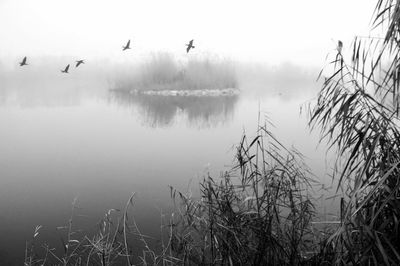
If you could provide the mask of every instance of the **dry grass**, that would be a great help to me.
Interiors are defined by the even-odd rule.
[[[118,73],[114,78],[114,88],[118,90],[130,91],[133,90],[179,90],[202,89],[216,89],[237,88],[235,68],[232,62],[224,60],[201,58],[194,58],[185,63],[180,62],[171,55],[164,53],[153,54],[151,59],[127,71]]]
[[[177,202],[178,211],[175,215],[172,245],[173,254],[181,260],[184,265],[293,265],[306,264],[311,261],[309,254],[317,250],[320,240],[314,238],[310,222],[314,216],[314,209],[313,200],[307,191],[313,182],[312,175],[302,161],[302,155],[295,150],[290,150],[284,147],[265,127],[260,127],[257,137],[249,140],[245,134],[237,149],[236,159],[237,167],[226,173],[218,180],[208,176],[201,184],[201,199],[195,199],[171,188],[171,195]]]
[[[33,239],[27,245],[24,265],[133,265],[205,265],[311,265],[316,261],[315,256],[319,251],[321,239],[315,236],[311,221],[314,216],[313,200],[308,191],[313,181],[312,176],[298,151],[285,148],[264,126],[259,129],[256,137],[250,140],[245,134],[237,147],[236,158],[237,166],[216,180],[209,176],[200,184],[201,198],[195,199],[171,188],[171,195],[175,203],[175,209],[168,220],[163,219],[167,216],[162,215],[161,223],[163,230],[158,247],[151,246],[136,224],[134,214],[134,194],[129,198],[123,211],[111,208],[100,221],[97,232],[92,236],[85,235],[79,239],[77,227],[73,222],[77,202],[73,203],[71,217],[66,226],[60,227],[63,250],[58,251],[47,246],[40,247],[46,252],[44,258],[38,258],[36,251],[38,248],[35,243],[40,227],[36,228]],[[132,251],[136,242],[141,242],[141,255],[134,255]]]
[[[79,238],[80,232],[73,223],[74,219],[74,212],[77,207],[75,199],[72,205],[71,217],[65,226],[57,228],[60,232],[60,239],[63,245],[63,250],[57,250],[46,245],[39,247],[36,246],[36,239],[39,235],[39,230],[42,226],[37,226],[31,241],[27,242],[24,263],[25,266],[48,265],[99,265],[103,266],[118,265],[136,265],[175,265],[176,259],[166,252],[170,250],[170,244],[162,242],[162,250],[158,253],[151,249],[144,235],[142,235],[133,215],[134,201],[135,192],[133,193],[127,202],[123,211],[116,209],[112,209],[108,210],[98,224],[98,231],[92,236],[84,235]],[[134,240],[138,240],[143,244],[142,255],[134,256],[132,251]],[[38,254],[38,249],[44,250],[46,254],[40,258]]]

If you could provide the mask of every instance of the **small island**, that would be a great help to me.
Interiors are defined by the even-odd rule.
[[[159,53],[127,70],[116,71],[116,76],[113,78],[115,83],[111,91],[133,95],[177,96],[205,96],[209,97],[230,96],[236,96],[240,94],[238,87],[236,72],[234,65],[231,61],[227,60],[210,58],[193,58],[187,61],[179,60],[167,53]]]

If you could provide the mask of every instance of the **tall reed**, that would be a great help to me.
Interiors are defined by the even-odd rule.
[[[342,49],[343,44],[339,41],[334,60],[329,66],[333,69],[321,73],[327,73],[316,104],[310,110],[310,125],[321,130],[321,138],[326,138],[337,152],[337,161],[334,176],[338,182],[337,192],[343,196],[342,207],[343,211],[341,226],[329,239],[327,248],[335,251],[335,265],[400,265],[400,233],[399,229],[400,211],[400,184],[399,173],[400,151],[399,112],[399,85],[400,46],[398,40],[399,32],[400,0],[378,0],[373,21],[373,28],[384,28],[384,37],[357,37],[352,45],[351,60],[347,61]]]
[[[314,208],[313,201],[307,190],[313,181],[312,176],[302,159],[302,155],[295,150],[286,149],[267,129],[265,125],[259,128],[257,137],[249,140],[245,134],[237,148],[236,157],[237,166],[231,171],[225,173],[219,180],[209,176],[203,180],[201,184],[200,199],[193,198],[171,188],[171,197],[176,200],[178,211],[175,215],[171,246],[174,256],[180,258],[183,265],[298,265],[306,261],[308,252],[316,249],[317,242],[313,241],[311,226],[311,220],[314,216]]]

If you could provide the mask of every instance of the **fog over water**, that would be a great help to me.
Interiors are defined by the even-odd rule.
[[[22,73],[19,68],[6,73],[1,90],[0,119],[1,123],[0,144],[1,184],[0,188],[1,230],[4,237],[0,244],[2,258],[11,260],[23,252],[26,239],[30,237],[35,225],[43,225],[41,239],[58,247],[56,227],[63,225],[69,219],[72,200],[78,196],[79,213],[84,215],[75,221],[82,229],[91,230],[109,208],[121,208],[131,192],[137,192],[137,221],[143,232],[152,235],[157,234],[160,210],[168,211],[172,203],[169,197],[169,184],[185,192],[189,186],[195,192],[199,181],[208,173],[216,177],[233,166],[235,147],[244,131],[253,137],[257,129],[258,117],[268,116],[276,127],[271,129],[287,146],[294,145],[308,157],[307,162],[322,182],[329,186],[331,180],[325,176],[326,168],[323,149],[317,150],[317,134],[310,135],[305,114],[300,115],[300,106],[314,97],[318,87],[315,81],[314,70],[286,64],[275,67],[243,64],[236,67],[237,82],[242,94],[235,96],[196,97],[192,96],[163,96],[137,95],[114,91],[110,77],[113,69],[81,69],[82,73],[73,73],[66,77],[58,73],[48,74],[46,70],[26,68]]]
[[[328,174],[332,164],[324,144],[318,144],[319,134],[308,129],[305,106],[316,97],[320,84],[316,80],[326,54],[334,50],[339,39],[345,43],[344,49],[350,49],[350,43],[355,33],[365,35],[374,1],[211,1],[191,2],[177,0],[167,1],[56,1],[0,0],[0,25],[9,25],[0,29],[0,192],[0,265],[21,264],[26,242],[31,236],[36,225],[43,225],[39,240],[61,249],[56,227],[64,225],[71,215],[71,203],[75,197],[80,208],[76,223],[82,230],[94,230],[99,219],[111,208],[122,208],[132,192],[137,192],[135,212],[138,224],[143,233],[157,237],[161,210],[168,212],[172,205],[169,193],[169,184],[185,192],[190,187],[196,194],[198,181],[208,174],[216,178],[234,165],[235,148],[244,132],[251,136],[255,135],[259,121],[270,120],[274,125],[269,128],[287,146],[294,146],[306,156],[306,160],[319,182],[327,187],[332,184]],[[209,89],[212,85],[238,88],[241,94],[213,96],[161,96],[133,92],[144,88]],[[337,204],[324,202],[321,211],[336,213]],[[187,54],[185,44],[192,38],[196,47]],[[122,46],[132,39],[132,49],[122,52]],[[69,75],[60,72],[67,64],[71,64]],[[25,55],[29,65],[22,67],[18,64]],[[85,64],[75,68],[75,60],[85,59]],[[334,195],[332,190],[326,196]]]

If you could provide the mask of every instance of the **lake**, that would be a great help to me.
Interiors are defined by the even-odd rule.
[[[43,78],[34,73],[24,73],[21,78],[11,74],[0,80],[0,236],[0,261],[2,265],[22,264],[26,241],[31,239],[36,225],[42,225],[39,241],[46,242],[57,248],[62,248],[56,227],[65,225],[71,214],[72,201],[76,198],[78,209],[74,218],[74,226],[91,231],[110,208],[122,209],[132,192],[136,192],[135,216],[142,233],[157,237],[160,230],[160,213],[169,211],[172,205],[169,185],[185,192],[190,188],[196,191],[198,182],[208,173],[217,179],[222,171],[229,170],[234,164],[235,147],[244,131],[250,136],[255,136],[259,117],[267,116],[276,126],[269,129],[287,146],[293,145],[307,157],[308,164],[323,184],[330,185],[330,180],[326,176],[325,147],[318,147],[318,132],[309,132],[305,113],[300,115],[300,106],[316,96],[317,86],[310,79],[311,89],[295,82],[269,84],[268,80],[260,81],[245,79],[240,85],[241,94],[237,96],[209,97],[132,95],[110,91],[112,84],[105,78],[97,76],[83,77],[55,75]]]

